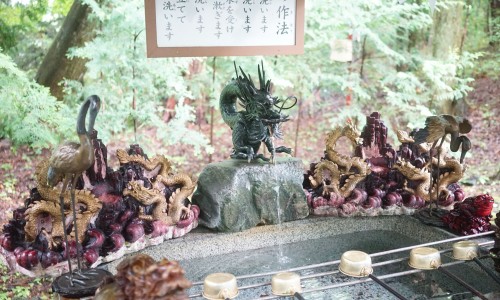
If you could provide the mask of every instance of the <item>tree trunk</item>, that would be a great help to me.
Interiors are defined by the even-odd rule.
[[[214,135],[213,137],[214,129],[214,121],[215,123],[214,116],[214,110],[215,110],[213,106],[211,106],[210,109],[210,141],[209,141],[211,146],[214,146]],[[213,68],[212,79],[212,87],[216,86],[215,85],[216,71],[216,58],[214,55],[213,59],[213,63],[212,68]],[[212,163],[213,158],[211,153],[210,155],[209,153],[209,163]]]
[[[299,101],[298,104],[298,109],[295,134],[294,143],[294,151],[293,156],[295,157],[299,157],[298,155],[299,143],[299,139],[301,123],[302,113],[302,101]],[[302,99],[302,95],[299,95],[299,99]]]
[[[38,70],[35,80],[40,84],[50,88],[51,94],[60,100],[63,98],[63,87],[59,84],[63,79],[82,80],[84,74],[86,70],[86,60],[79,58],[68,59],[66,55],[69,48],[73,47],[82,46],[88,41],[92,40],[95,35],[94,30],[96,22],[87,19],[91,9],[79,0],[75,0],[59,31]]]
[[[468,22],[470,15],[470,0],[466,1],[466,14],[464,23],[463,28],[463,30],[460,42],[459,51],[459,55],[461,55],[463,54],[463,50],[464,44],[466,37],[468,29]]]
[[[500,1],[496,0],[491,0],[490,2],[488,23],[489,30],[489,34],[490,38],[494,33],[495,35],[494,29],[495,29],[493,25],[496,22],[492,22],[497,18],[500,17]],[[490,46],[495,46],[495,44],[499,44],[497,40],[496,42],[491,39],[490,40]]]
[[[431,46],[432,52],[432,56],[439,59],[445,59],[449,57],[452,52],[459,48],[462,37],[464,10],[463,4],[457,3],[452,5],[447,9],[443,9],[440,11],[435,10],[433,18],[434,20],[433,25],[429,39],[430,39],[429,45]]]

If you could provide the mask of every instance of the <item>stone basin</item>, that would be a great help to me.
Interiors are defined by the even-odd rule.
[[[400,216],[359,217],[348,218],[312,217],[305,219],[281,224],[256,227],[242,232],[230,233],[216,233],[204,228],[197,228],[188,235],[140,251],[158,260],[165,257],[172,260],[178,260],[186,271],[186,277],[197,284],[187,292],[191,295],[201,295],[202,281],[207,275],[217,272],[231,273],[237,276],[262,273],[271,273],[340,259],[343,252],[350,250],[357,250],[373,253],[456,237],[445,230],[425,225],[413,217],[404,215]],[[466,289],[437,271],[433,270],[384,280],[390,286],[411,299],[427,299],[433,297],[437,299],[449,299],[453,295],[463,297],[453,299],[472,299]],[[374,282],[367,282],[326,291],[306,293],[306,299],[394,299],[392,295]],[[490,278],[474,262],[467,262],[447,268],[484,293],[492,293],[500,290],[497,283]],[[269,283],[261,287],[241,290],[237,299],[254,299],[262,296],[271,298],[271,275],[255,278],[237,279],[240,286]],[[374,268],[374,274],[378,276],[402,271],[411,270],[407,263],[408,251],[372,258],[374,263],[401,258],[401,262]],[[302,285],[304,290],[355,280],[339,273],[321,277],[302,279]],[[316,273],[338,271],[338,264],[317,268],[298,271],[301,276],[310,276]],[[120,260],[107,264],[108,269],[113,273]],[[434,246],[439,249],[451,249],[453,242]],[[451,253],[444,253],[443,262],[452,262]],[[482,259],[484,263],[493,270],[493,265],[490,259]],[[482,242],[492,241],[493,235],[478,240]],[[492,244],[485,247],[483,252],[492,247]]]

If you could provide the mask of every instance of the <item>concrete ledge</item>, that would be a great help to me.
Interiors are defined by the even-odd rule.
[[[404,235],[410,236],[424,243],[456,236],[442,229],[425,225],[410,215],[397,216],[359,217],[347,218],[325,217],[310,217],[306,219],[289,222],[278,225],[259,226],[245,231],[232,233],[217,233],[205,228],[197,228],[187,235],[177,239],[169,240],[161,244],[144,249],[139,252],[151,255],[156,261],[166,258],[170,260],[184,260],[211,256],[261,248],[266,247],[338,235],[342,234],[372,230],[389,230],[398,232]],[[108,270],[112,273],[123,258],[112,262],[107,265]]]

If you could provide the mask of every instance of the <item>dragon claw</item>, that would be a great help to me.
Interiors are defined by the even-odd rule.
[[[182,213],[181,215],[181,219],[184,219],[188,217],[190,212],[192,211],[190,209],[191,205],[188,205],[188,207],[185,207],[181,208]]]
[[[265,157],[263,154],[259,154],[255,156],[254,159],[260,159],[267,162],[271,160],[270,159]]]
[[[290,154],[292,153],[292,149],[288,147],[282,146],[280,146],[275,149],[276,154],[277,153],[285,153]]]

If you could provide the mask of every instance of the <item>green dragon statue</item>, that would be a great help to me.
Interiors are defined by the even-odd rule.
[[[296,97],[289,97],[283,100],[271,96],[270,92],[271,86],[271,81],[265,79],[265,73],[262,61],[258,68],[260,88],[256,88],[250,76],[246,75],[241,67],[239,68],[243,76],[239,75],[235,62],[234,64],[236,77],[222,90],[219,102],[221,113],[224,121],[232,130],[233,151],[230,158],[237,159],[247,159],[249,162],[259,158],[265,161],[275,162],[274,158],[276,153],[286,153],[291,154],[291,148],[283,146],[277,147],[274,146],[273,137],[282,139],[282,133],[280,127],[282,123],[288,121],[289,117],[280,112],[284,109],[289,109],[295,105],[297,101]],[[267,149],[270,153],[271,157],[267,158],[262,154],[257,154],[262,142],[265,144]],[[286,103],[289,99],[293,99],[294,103],[288,107],[284,107]],[[237,101],[245,110],[237,111]]]

